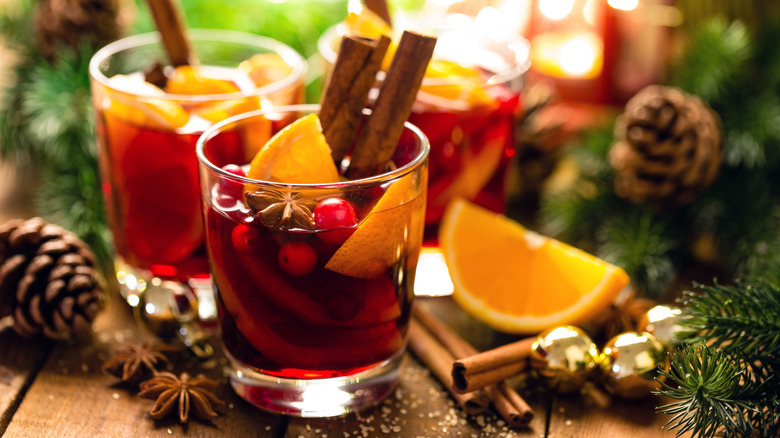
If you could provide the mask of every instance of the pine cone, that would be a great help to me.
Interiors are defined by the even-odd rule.
[[[56,225],[49,224],[40,218],[25,220],[12,220],[0,226],[0,309],[10,309],[16,331],[23,336],[30,337],[41,333],[50,339],[65,339],[73,333],[86,332],[103,304],[103,293],[93,254],[86,244],[73,234]]]
[[[618,195],[635,203],[666,207],[680,206],[690,201],[713,182],[717,175],[723,158],[723,150],[720,118],[704,101],[675,88],[653,85],[643,89],[627,103],[624,112],[616,121],[616,141],[609,154],[610,162],[615,171],[615,190]]]
[[[54,59],[59,44],[65,44],[74,47],[85,40],[99,46],[120,38],[132,20],[132,2],[125,0],[39,0],[38,4],[33,17],[37,41],[41,50],[47,58]]]

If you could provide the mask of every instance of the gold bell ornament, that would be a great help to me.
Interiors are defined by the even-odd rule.
[[[674,306],[664,305],[657,305],[646,312],[637,324],[637,330],[641,332],[647,332],[653,335],[659,340],[668,346],[674,346],[679,344],[680,340],[678,335],[685,329],[682,322],[686,318],[682,313],[682,309]]]
[[[660,382],[655,379],[664,377],[657,372],[659,368],[668,371],[669,361],[666,346],[652,334],[645,332],[627,332],[616,336],[607,342],[600,358],[600,365],[604,375],[604,385],[610,393],[625,399],[642,399],[660,388]]]
[[[565,394],[580,391],[588,380],[592,372],[597,369],[599,353],[595,344],[587,334],[577,327],[571,326],[560,326],[542,332],[532,346],[530,362],[542,380],[551,388],[559,393]]]

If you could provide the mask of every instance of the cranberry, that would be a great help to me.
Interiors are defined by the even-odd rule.
[[[324,305],[325,309],[327,315],[335,320],[344,322],[353,319],[358,313],[360,309],[360,304],[357,298],[352,295],[348,292],[341,290],[337,290],[330,294],[329,295]]]
[[[259,231],[254,226],[246,224],[237,224],[231,232],[231,238],[234,248],[240,253],[244,255],[255,255],[259,253],[260,235]]]
[[[316,253],[312,247],[304,242],[296,241],[292,241],[283,245],[280,249],[278,255],[278,261],[283,270],[287,273],[294,276],[304,276],[313,270],[317,262],[317,257]]]
[[[318,234],[321,240],[327,243],[335,245],[340,245],[354,232],[354,228],[358,221],[353,206],[347,201],[340,198],[328,198],[318,204],[314,211],[315,220],[318,228],[326,231]]]
[[[243,184],[226,178],[221,181],[220,191],[224,194],[240,200],[243,193]],[[221,169],[232,174],[244,177],[246,176],[246,174],[241,167],[235,164],[227,164]]]

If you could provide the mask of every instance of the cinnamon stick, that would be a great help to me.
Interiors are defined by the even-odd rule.
[[[530,337],[490,350],[457,360],[453,365],[452,371],[455,390],[459,392],[465,392],[486,386],[518,373],[527,368],[527,364],[533,343],[537,341],[535,337]]]
[[[364,0],[364,3],[367,8],[373,12],[383,20],[389,25],[392,26],[391,15],[390,16],[388,5],[386,0]]]
[[[382,83],[372,114],[361,132],[353,151],[347,175],[351,180],[378,174],[384,171],[395,150],[404,128],[404,123],[408,118],[436,43],[436,38],[406,31],[402,35],[390,66]]]
[[[331,149],[332,156],[338,167],[346,154],[354,139],[362,117],[362,111],[365,105],[369,91],[375,83],[375,78],[390,42],[389,37],[381,36],[378,40],[373,40],[350,36],[343,36],[336,61],[327,82],[318,114],[326,140]]]
[[[534,417],[534,413],[532,409],[518,393],[503,381],[499,381],[496,385],[486,386],[491,403],[506,422],[515,427],[526,427]],[[477,350],[460,336],[420,306],[416,305],[413,309],[413,317],[423,326],[452,353],[455,359],[459,359],[477,354]]]
[[[450,352],[440,344],[416,321],[412,319],[409,325],[409,348],[433,373],[448,390],[452,396],[465,412],[471,415],[482,413],[486,408],[488,404],[487,394],[482,391],[476,391],[466,394],[459,394],[452,391],[452,377],[450,371],[454,358]]]
[[[187,37],[185,35],[184,26],[178,9],[173,0],[147,0],[148,4],[153,16],[157,28],[162,37],[162,41],[172,65],[177,66],[191,64],[195,62]]]

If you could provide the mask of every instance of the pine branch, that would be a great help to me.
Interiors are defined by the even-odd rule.
[[[780,321],[777,317],[780,313],[780,286],[770,284],[751,284],[739,283],[734,286],[715,284],[714,286],[694,285],[704,293],[686,291],[680,300],[689,318],[686,323],[687,331],[680,335],[689,339],[692,343],[706,343],[715,348],[721,348],[727,353],[737,354],[744,357],[748,363],[759,361],[766,367],[780,367]]]
[[[628,204],[622,211],[622,215],[617,215],[605,224],[603,232],[603,241],[597,254],[604,259],[625,269],[635,286],[647,296],[658,297],[668,288],[677,273],[675,260],[679,258],[682,251],[680,247],[680,222],[673,216],[660,216]]]
[[[755,410],[752,403],[757,399],[758,390],[750,385],[741,385],[745,372],[740,362],[719,349],[712,349],[703,344],[697,347],[684,345],[672,356],[670,371],[659,371],[667,380],[659,379],[663,389],[658,393],[680,401],[658,407],[657,411],[673,416],[664,426],[676,431],[676,437],[689,432],[695,437],[710,438],[722,433],[726,437],[748,436],[753,428],[746,414]]]
[[[751,53],[751,42],[747,30],[743,24],[736,22],[729,24],[720,19],[715,19],[702,26],[694,32],[680,63],[671,72],[671,83],[710,102],[719,98],[723,92],[727,90],[745,68]]]
[[[94,147],[92,139],[94,134],[88,71],[88,63],[93,51],[90,46],[84,45],[77,50],[69,48],[61,48],[58,59],[53,65],[43,59],[38,59],[25,81],[20,86],[22,90],[22,99],[20,111],[27,125],[28,135],[40,154],[50,159],[58,160],[67,157],[75,148],[88,155],[95,156]]]
[[[709,286],[696,285],[702,293],[686,292],[681,299],[687,318],[684,323],[687,329],[678,335],[689,343],[681,347],[672,357],[670,372],[661,372],[668,380],[659,393],[679,401],[660,407],[660,411],[674,416],[667,424],[677,431],[678,436],[691,431],[694,437],[711,437],[721,433],[727,437],[744,437],[755,433],[762,437],[776,436],[780,431],[780,388],[776,374],[780,367],[780,322],[776,319],[780,311],[780,287],[767,283],[750,284],[739,283],[734,286],[715,285]]]

